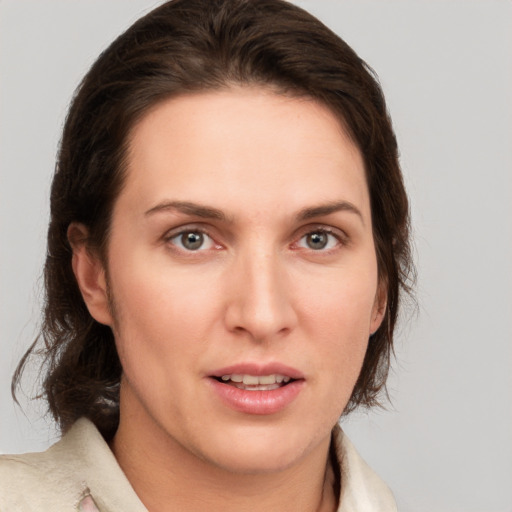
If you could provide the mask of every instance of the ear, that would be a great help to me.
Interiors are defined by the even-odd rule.
[[[372,311],[370,326],[370,335],[373,335],[380,327],[384,318],[386,310],[387,304],[387,283],[381,282],[378,287]]]
[[[89,235],[88,230],[83,224],[77,223],[71,223],[67,231],[67,236],[73,252],[72,259],[72,268],[84,301],[92,317],[100,323],[111,326],[113,322],[112,316],[110,311],[105,270],[103,264],[98,256],[92,252],[88,245],[88,239]]]

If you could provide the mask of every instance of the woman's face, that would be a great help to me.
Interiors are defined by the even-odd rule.
[[[290,467],[311,452],[329,444],[330,432],[346,406],[362,366],[369,336],[381,323],[384,299],[379,291],[369,198],[361,154],[329,110],[312,100],[287,97],[257,88],[242,88],[177,97],[158,105],[137,124],[132,134],[126,182],[114,207],[108,254],[108,283],[111,309],[95,315],[112,326],[124,372],[121,396],[121,426],[126,418],[142,437],[157,439],[161,448],[176,446],[208,463],[233,471],[258,472]]]

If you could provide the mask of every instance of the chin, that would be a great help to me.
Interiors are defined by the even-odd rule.
[[[217,457],[212,461],[219,467],[231,473],[256,475],[259,474],[269,474],[282,472],[293,466],[301,458],[296,454],[277,452],[271,449],[265,450],[232,450],[228,455],[224,454]]]
[[[310,439],[302,433],[297,432],[293,433],[286,429],[274,429],[267,426],[260,429],[256,428],[244,429],[240,432],[227,435],[211,435],[208,440],[208,445],[203,453],[211,462],[227,471],[242,474],[266,474],[284,471],[297,463],[319,442],[314,439]],[[209,452],[209,457],[205,452]]]

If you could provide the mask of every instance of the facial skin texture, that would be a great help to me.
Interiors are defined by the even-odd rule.
[[[74,270],[92,316],[113,328],[124,372],[121,388],[121,422],[112,449],[145,505],[163,503],[164,486],[174,489],[173,499],[182,501],[183,510],[200,510],[204,503],[186,495],[237,481],[237,492],[250,496],[252,485],[259,485],[258,496],[273,482],[274,502],[259,501],[280,510],[316,510],[321,497],[331,431],[347,403],[360,371],[370,334],[379,327],[384,312],[385,294],[379,292],[369,199],[361,155],[331,112],[311,99],[285,97],[266,90],[246,87],[173,98],[155,107],[133,128],[126,181],[114,208],[108,251],[108,271],[80,244],[74,244]],[[235,410],[218,397],[210,377],[216,370],[241,363],[267,364],[277,362],[294,368],[304,377],[296,398],[274,414],[252,414]],[[204,244],[196,250],[186,250],[180,232],[203,233]],[[237,501],[225,490],[223,510],[245,510],[242,497]],[[312,232],[327,236],[327,248],[311,248]],[[164,207],[172,202],[189,203],[216,211],[192,211],[191,207]],[[344,204],[331,213],[312,208]],[[70,228],[70,240],[74,231],[86,231],[81,225]],[[326,510],[332,509],[334,501],[324,498]]]

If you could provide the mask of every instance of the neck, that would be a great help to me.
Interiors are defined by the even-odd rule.
[[[336,479],[330,463],[329,451],[330,439],[327,439],[291,467],[270,472],[251,474],[234,472],[215,466],[191,453],[152,422],[141,423],[139,414],[136,422],[132,416],[127,422],[121,411],[120,425],[111,446],[115,456],[135,491],[149,512],[164,512],[170,508],[187,512],[202,512],[206,509],[212,512],[237,512],[254,511],[255,507],[283,512],[334,512],[338,503],[335,495]]]

